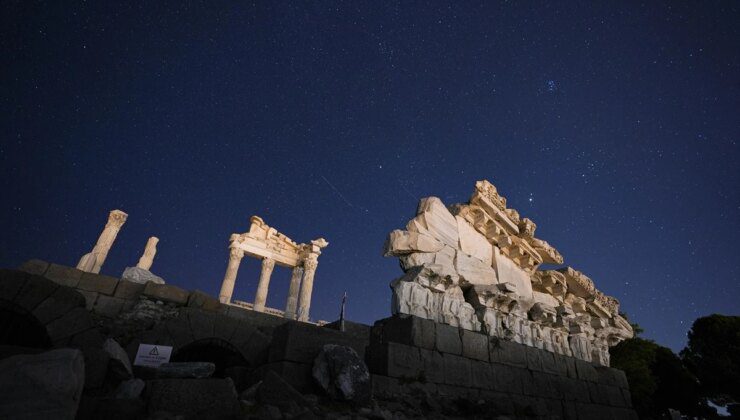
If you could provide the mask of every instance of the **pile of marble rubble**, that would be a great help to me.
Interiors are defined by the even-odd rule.
[[[416,216],[407,224],[406,229],[391,232],[384,248],[384,255],[398,257],[405,274],[391,283],[393,293],[392,314],[408,314],[475,331],[481,331],[489,335],[608,366],[609,362],[609,347],[633,336],[632,327],[619,313],[619,302],[596,289],[592,280],[570,266],[554,270],[537,270],[542,263],[562,265],[563,258],[558,251],[546,242],[534,236],[536,225],[529,219],[520,217],[518,211],[506,207],[506,201],[491,183],[485,180],[478,182],[469,203],[446,206],[436,197],[425,198],[420,201]]]

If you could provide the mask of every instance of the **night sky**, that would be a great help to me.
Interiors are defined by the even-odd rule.
[[[620,299],[623,311],[646,329],[646,336],[679,351],[694,318],[712,313],[740,315],[740,15],[737,2],[607,2],[592,4],[433,2],[316,2],[312,4],[217,2],[126,2],[116,8],[103,1],[78,5],[16,1],[0,5],[0,177],[3,187],[0,215],[0,267],[14,267],[32,257],[72,266],[93,247],[111,209],[121,209],[130,214],[102,270],[116,276],[137,262],[149,235],[161,238],[152,271],[172,284],[217,295],[227,263],[229,234],[245,232],[254,213],[299,243],[323,236],[331,243],[319,259],[311,318],[336,320],[343,291],[348,291],[348,318],[367,323],[390,315],[390,281],[402,273],[396,259],[381,256],[385,235],[413,218],[418,199],[434,194],[447,204],[468,201],[476,180],[488,178],[520,213],[538,223],[537,235],[559,249],[568,264],[588,274],[601,290]],[[244,258],[233,298],[253,301],[260,262]],[[275,268],[267,306],[284,309],[290,270]]]

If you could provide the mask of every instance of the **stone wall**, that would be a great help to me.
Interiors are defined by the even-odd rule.
[[[623,371],[593,364],[573,357],[561,355],[464,329],[412,316],[396,316],[376,322],[372,329],[370,344],[365,357],[373,377],[373,393],[376,398],[396,399],[405,404],[416,397],[422,416],[425,408],[438,403],[444,409],[444,401],[457,403],[449,410],[459,410],[459,401],[467,401],[472,415],[511,415],[519,417],[581,419],[613,418],[618,419],[638,418],[632,408],[628,384]]]
[[[173,354],[183,347],[199,340],[216,338],[235,346],[246,360],[254,364],[264,362],[273,330],[289,320],[239,307],[220,303],[217,299],[199,290],[189,291],[174,285],[151,283],[141,284],[104,275],[85,272],[74,268],[37,260],[30,260],[19,267],[20,271],[41,276],[54,283],[74,290],[84,297],[85,314],[91,318],[91,327],[95,326],[99,332],[115,339],[126,349],[133,361],[139,342],[173,346]]]

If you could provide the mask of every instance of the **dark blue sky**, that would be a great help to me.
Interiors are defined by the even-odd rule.
[[[349,294],[348,317],[368,323],[390,314],[390,281],[401,274],[397,261],[380,256],[387,232],[405,226],[422,196],[437,195],[447,204],[468,200],[477,179],[489,179],[520,213],[538,223],[538,235],[560,249],[567,263],[591,276],[601,290],[620,299],[623,309],[657,341],[680,350],[692,320],[711,313],[740,314],[740,38],[737,2],[609,2],[590,4],[431,2],[263,3],[131,2],[115,7],[104,1],[78,5],[13,1],[1,6],[0,175],[5,188],[0,213],[0,266],[14,266],[35,257],[73,266],[92,247],[110,209],[120,208],[130,215],[102,271],[115,276],[136,262],[150,234],[162,238],[152,271],[176,285],[217,294],[226,268],[228,235],[247,230],[253,213],[300,243],[323,235],[330,243],[319,261],[311,317],[335,320],[343,291]],[[233,297],[252,301],[260,262],[244,259]],[[275,269],[267,305],[284,308],[289,270]]]

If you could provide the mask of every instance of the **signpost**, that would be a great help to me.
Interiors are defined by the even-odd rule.
[[[150,344],[140,344],[134,361],[134,365],[139,366],[157,367],[164,363],[168,363],[170,359],[172,348],[171,346],[156,345]]]

